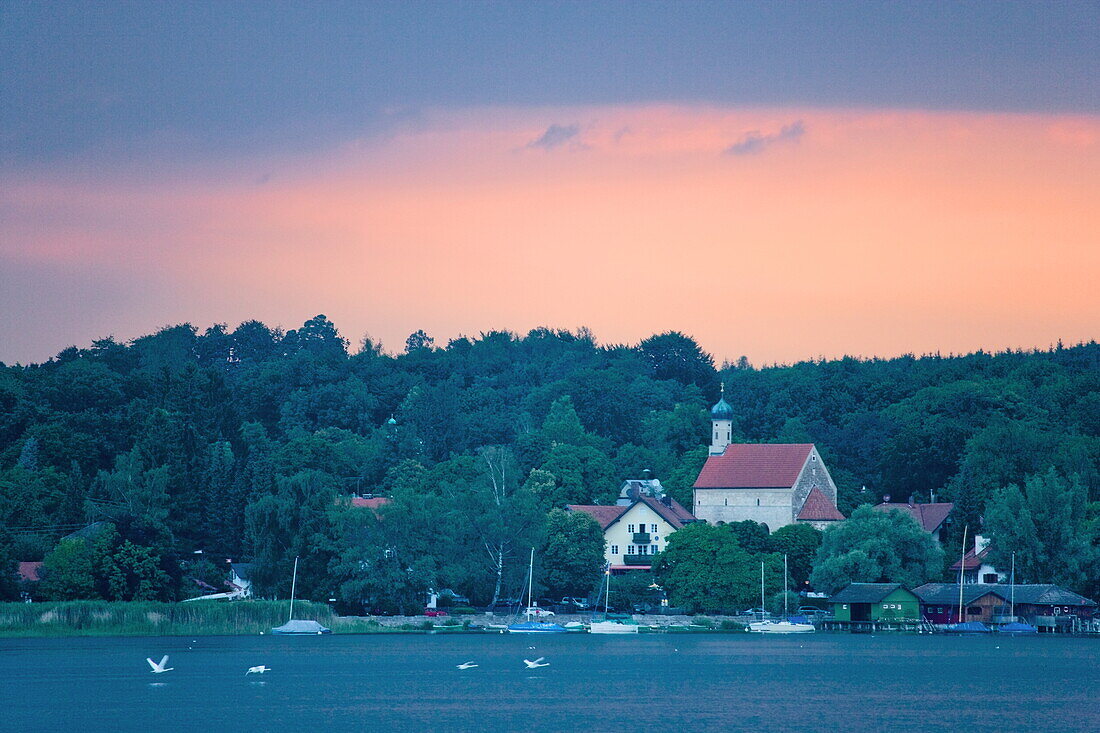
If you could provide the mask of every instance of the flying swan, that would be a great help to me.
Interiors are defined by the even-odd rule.
[[[455,666],[457,669],[462,670],[478,667],[479,666],[471,661],[468,661],[463,663]]]
[[[533,661],[524,658],[524,662],[528,670],[542,667],[549,666],[549,662],[544,662],[544,657],[540,657]]]
[[[253,666],[248,668],[246,675],[254,673],[262,674],[271,669],[263,665],[258,666]]]
[[[147,658],[147,661],[151,668],[151,670],[154,674],[158,674],[173,670],[175,668],[166,668],[165,666],[168,660],[168,655],[164,655],[159,663],[154,662],[151,658]]]

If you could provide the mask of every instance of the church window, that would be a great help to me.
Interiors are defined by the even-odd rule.
[[[818,457],[814,454],[812,454],[811,457],[811,461],[812,461],[816,462],[817,458]]]
[[[762,505],[761,504],[761,500],[758,498],[757,497],[756,504],[758,506]]]

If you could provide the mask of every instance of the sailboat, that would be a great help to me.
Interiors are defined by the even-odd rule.
[[[525,611],[526,621],[510,624],[507,628],[508,633],[564,633],[568,631],[562,626],[553,622],[531,621],[532,609],[533,556],[534,550],[532,547],[529,564],[528,593],[527,606]]]
[[[604,594],[605,601],[604,620],[591,622],[589,632],[595,634],[637,634],[639,630],[638,624],[630,624],[615,620],[608,619],[609,608],[610,570],[609,566],[605,568],[606,582],[606,586]]]
[[[1014,601],[1015,579],[1014,569],[1015,565],[1015,554],[1013,551],[1010,584],[1010,617],[1014,620],[997,628],[997,633],[1015,636],[1034,635],[1038,634],[1038,628],[1030,624],[1017,621],[1014,612]]]
[[[787,592],[788,586],[787,577],[788,573],[787,560],[788,555],[784,554],[784,581],[783,585],[784,611],[782,619],[778,621],[762,621],[749,624],[749,631],[757,633],[812,633],[817,630],[812,624],[792,621],[788,616],[788,601]],[[761,560],[761,608],[764,608],[764,562]]]
[[[307,635],[328,634],[332,631],[313,620],[294,620],[293,615],[293,610],[296,587],[296,579],[298,563],[298,557],[296,557],[294,565],[288,622],[281,626],[272,628],[270,633],[280,635]]]
[[[979,621],[969,622],[963,620],[964,578],[967,534],[968,527],[964,526],[964,531],[958,580],[959,588],[959,600],[956,624],[949,624],[945,630],[948,633],[963,635],[972,635],[989,633],[990,629],[983,623]]]

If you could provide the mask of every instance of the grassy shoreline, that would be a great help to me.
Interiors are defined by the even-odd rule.
[[[170,636],[259,635],[287,622],[288,601],[206,602],[178,603],[83,601],[32,603],[0,603],[0,638],[88,636]],[[432,629],[424,624],[393,627],[384,626],[372,619],[336,616],[326,604],[303,601],[295,601],[295,617],[315,620],[339,634],[390,633],[423,633]]]

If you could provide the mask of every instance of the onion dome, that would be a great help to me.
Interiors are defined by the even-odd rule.
[[[733,420],[734,416],[733,408],[724,400],[724,383],[722,386],[722,395],[719,400],[711,409],[711,416],[712,420]]]

